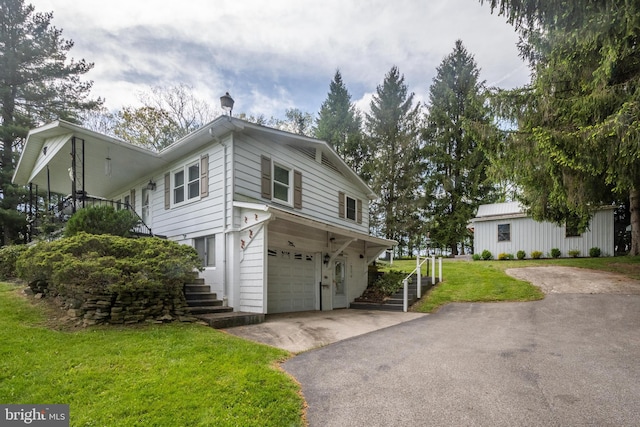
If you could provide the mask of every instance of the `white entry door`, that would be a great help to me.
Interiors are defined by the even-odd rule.
[[[346,262],[344,258],[337,258],[334,262],[334,277],[333,286],[334,290],[333,299],[333,308],[347,308],[348,304],[347,293],[347,285]]]

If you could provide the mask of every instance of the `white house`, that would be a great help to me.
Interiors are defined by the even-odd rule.
[[[516,255],[518,251],[523,250],[529,258],[533,251],[539,251],[546,255],[553,247],[561,250],[561,256],[567,257],[570,250],[580,250],[580,256],[589,256],[589,250],[594,247],[599,247],[603,255],[614,255],[614,207],[608,207],[598,210],[592,217],[588,230],[581,234],[569,227],[564,226],[560,227],[550,222],[538,222],[527,216],[523,207],[517,202],[480,205],[476,217],[470,222],[474,232],[474,253],[480,254],[484,250],[489,250],[496,259],[500,253]]]
[[[14,176],[14,183],[22,185],[32,184],[57,193],[79,195],[74,204],[81,207],[84,195],[111,200],[133,207],[153,233],[195,247],[203,260],[204,270],[201,275],[217,295],[237,312],[272,313],[311,310],[328,310],[346,307],[366,289],[368,264],[397,242],[369,236],[369,201],[376,197],[370,188],[345,164],[328,144],[322,141],[269,128],[227,116],[222,116],[157,153],[60,120],[30,131]]]

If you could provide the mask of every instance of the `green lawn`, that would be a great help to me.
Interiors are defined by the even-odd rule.
[[[0,282],[0,403],[27,404],[70,403],[71,426],[303,426],[303,403],[298,384],[279,369],[277,363],[291,356],[288,352],[242,340],[207,327],[189,324],[148,325],[129,328],[99,327],[73,332],[56,331],[45,326],[46,316],[41,306],[35,306],[19,294],[15,286]]]
[[[507,276],[504,272],[507,268],[553,265],[568,266],[601,270],[621,273],[635,279],[640,279],[640,257],[613,257],[611,258],[572,258],[535,260],[487,261],[455,261],[447,259],[443,259],[443,282],[439,284],[430,291],[414,306],[412,310],[423,312],[432,312],[444,304],[452,302],[527,301],[542,299],[544,296],[538,288],[527,283]],[[415,260],[395,260],[392,266],[383,262],[383,271],[391,269],[410,272],[416,267]],[[422,272],[426,276],[426,265],[423,265]]]

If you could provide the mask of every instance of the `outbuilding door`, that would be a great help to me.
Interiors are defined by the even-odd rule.
[[[278,249],[268,249],[267,313],[278,313],[316,310],[316,254]]]

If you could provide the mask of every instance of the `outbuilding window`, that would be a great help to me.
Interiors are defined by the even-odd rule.
[[[497,225],[498,233],[498,242],[506,242],[511,240],[510,231],[510,224],[499,224]]]

